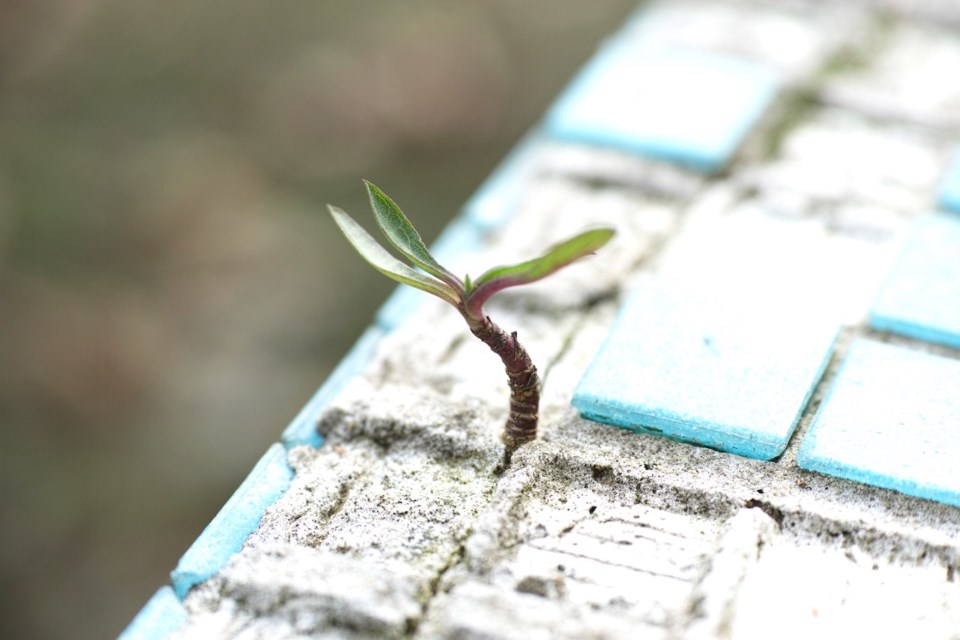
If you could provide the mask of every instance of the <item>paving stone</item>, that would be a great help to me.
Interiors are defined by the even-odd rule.
[[[707,292],[675,282],[659,282],[649,279],[642,281],[624,307],[608,339],[574,393],[573,405],[588,418],[639,431],[657,434],[755,458],[771,459],[782,453],[805,406],[828,361],[839,325],[838,321],[795,313],[802,301],[786,306],[762,291],[753,292],[761,302],[724,293]]]
[[[675,513],[638,503],[634,495],[636,479],[628,472],[620,474],[617,460],[610,466],[586,464],[572,471],[553,463],[550,456],[519,450],[519,467],[512,468],[502,481],[464,546],[464,563],[445,575],[442,589],[423,625],[429,638],[435,630],[443,637],[608,637],[612,638],[669,637],[714,545],[718,529],[715,521],[697,515]]]
[[[960,506],[960,479],[956,472],[956,461],[960,453],[960,402],[955,391],[960,387],[960,361],[860,338],[852,346],[828,395],[801,445],[797,463],[803,468],[898,491],[920,497]]]
[[[154,594],[124,631],[120,635],[118,640],[165,640],[184,625],[188,618],[188,613],[170,586],[164,586]]]
[[[952,640],[960,626],[960,616],[954,604],[960,597],[960,585],[947,579],[947,569],[938,563],[922,562],[915,565],[892,563],[887,559],[864,554],[855,549],[809,544],[786,535],[779,535],[765,541],[759,549],[759,558],[746,574],[738,589],[734,606],[721,638],[735,638],[739,640],[759,640],[771,637],[771,628],[779,638],[799,639],[819,637],[910,637]]]
[[[777,69],[781,76],[792,82],[802,82],[814,75],[841,46],[851,46],[849,41],[866,33],[862,12],[846,6],[820,5],[813,12],[805,5],[786,2],[772,3],[766,6],[757,3],[673,0],[645,4],[623,29],[624,35],[662,46],[677,46],[705,50],[747,59],[761,60]]]
[[[636,638],[655,640],[669,638],[665,629],[646,625],[611,613],[573,607],[523,590],[504,589],[485,584],[471,582],[460,586],[439,597],[422,631],[422,637],[455,640],[538,640],[598,638]]]
[[[762,549],[775,537],[778,524],[759,507],[741,509],[725,523],[725,528],[717,543],[716,552],[712,555],[708,569],[701,578],[692,595],[684,637],[692,640],[721,638],[726,636],[731,623],[737,612],[739,590],[751,572],[755,570]]]
[[[245,555],[243,562],[228,564],[215,580],[218,595],[216,607],[193,603],[195,610],[188,625],[175,636],[180,640],[234,637],[283,639],[325,637],[403,638],[411,624],[421,616],[422,576],[403,563],[369,559],[364,562],[357,562],[340,554],[292,544],[255,545]]]
[[[339,408],[325,416],[320,428],[331,441],[332,450],[309,460],[309,473],[325,479],[333,458],[349,456],[351,450],[365,457],[354,464],[361,472],[338,490],[343,494],[334,512],[303,512],[300,507],[312,505],[309,495],[306,502],[299,502],[296,495],[282,501],[267,517],[302,520],[309,514],[316,528],[305,541],[314,547],[344,554],[361,561],[368,559],[403,560],[411,566],[433,575],[444,567],[456,553],[477,512],[482,509],[496,479],[494,470],[503,452],[497,440],[499,424],[489,421],[479,402],[451,403],[446,410],[438,411],[441,399],[428,389],[384,385],[375,393],[359,384],[338,401]],[[305,477],[303,485],[317,486],[309,477]]]
[[[505,591],[511,587],[532,590],[539,584],[549,586],[552,581],[559,581],[563,600],[573,606],[618,613],[627,618],[649,625],[667,627],[674,623],[673,616],[684,607],[715,541],[716,524],[700,518],[685,516],[639,505],[623,505],[600,492],[579,491],[569,495],[567,505],[548,505],[532,499],[523,504],[530,514],[530,522],[524,525],[526,540],[515,549],[515,555],[494,574],[494,581]]]
[[[330,403],[354,377],[361,374],[373,356],[384,332],[374,326],[366,330],[347,354],[341,361],[314,395],[282,433],[281,441],[288,448],[301,445],[316,447],[322,446],[323,440],[316,428],[320,417]]]
[[[953,214],[934,214],[917,221],[914,233],[880,291],[871,311],[871,325],[876,329],[898,333],[923,340],[960,348],[960,216]]]
[[[960,152],[956,152],[946,172],[940,185],[939,198],[939,204],[941,208],[960,214]]]
[[[832,109],[815,112],[788,132],[779,145],[777,155],[773,161],[751,169],[747,179],[750,185],[763,190],[783,189],[811,197],[814,204],[821,206],[864,204],[912,215],[929,208],[948,157],[948,149],[943,136],[931,135],[929,131],[873,121],[853,113]]]
[[[326,411],[319,426],[326,443],[321,449],[297,447],[289,455],[297,474],[288,491],[267,510],[255,532],[248,537],[240,558],[191,593],[186,602],[193,614],[189,637],[230,637],[254,622],[284,638],[314,637],[315,632],[339,633],[344,637],[403,637],[420,615],[438,576],[455,560],[477,514],[483,509],[497,479],[494,469],[503,457],[495,424],[490,423],[478,402],[443,402],[430,388],[380,386],[375,392],[360,379],[351,383]]]
[[[894,25],[877,49],[864,54],[864,62],[828,79],[821,91],[822,97],[828,102],[845,106],[858,112],[896,121],[913,123],[945,129],[953,132],[960,131],[960,83],[951,80],[960,66],[960,47],[955,30],[943,28],[943,25],[900,23]]]
[[[178,597],[182,599],[191,588],[213,575],[236,553],[240,550],[245,540],[258,525],[267,508],[285,492],[290,483],[293,473],[287,463],[286,449],[278,443],[270,447],[240,486],[182,557],[171,575],[173,587]]]
[[[613,147],[688,166],[707,173],[719,171],[728,163],[751,129],[762,116],[776,95],[778,84],[776,73],[764,64],[691,49],[647,46],[642,42],[621,37],[606,44],[558,100],[545,119],[545,129],[548,135],[559,139]]]

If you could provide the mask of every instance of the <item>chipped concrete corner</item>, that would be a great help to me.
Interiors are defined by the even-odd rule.
[[[911,218],[925,211],[958,130],[946,111],[924,112],[921,104],[880,101],[889,73],[835,64],[837,53],[888,47],[913,50],[936,46],[960,54],[954,32],[930,22],[890,24],[880,44],[874,31],[821,26],[815,12],[780,11],[775,3],[707,3],[706,17],[724,24],[750,12],[784,28],[806,47],[785,61],[793,84],[803,86],[802,113],[778,133],[777,149],[750,141],[729,173],[712,179],[588,147],[549,143],[536,148],[538,170],[526,181],[513,218],[477,253],[460,256],[457,272],[536,253],[546,243],[595,224],[614,225],[619,235],[599,254],[522,293],[505,292],[487,311],[506,328],[517,330],[545,378],[540,438],[519,450],[505,471],[498,435],[506,414],[507,389],[500,363],[470,337],[459,316],[428,298],[413,315],[382,339],[372,360],[327,409],[317,426],[326,440],[321,448],[294,447],[288,456],[296,477],[237,555],[218,574],[192,590],[184,602],[190,617],[176,638],[686,638],[762,638],[819,636],[960,638],[960,509],[801,470],[796,451],[851,339],[871,333],[865,317],[879,278],[902,246]],[[581,418],[569,404],[573,389],[601,344],[631,284],[649,272],[704,278],[739,276],[759,246],[769,276],[816,296],[846,323],[839,346],[784,455],[768,463],[601,425]],[[839,13],[853,25],[869,21],[876,5],[858,3]],[[679,3],[661,19],[668,24],[696,3]]]

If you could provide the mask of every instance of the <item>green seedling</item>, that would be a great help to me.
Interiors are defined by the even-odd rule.
[[[373,184],[364,181],[377,223],[386,238],[413,266],[401,262],[385,249],[345,212],[329,205],[333,219],[359,254],[376,269],[391,279],[435,295],[456,308],[466,322],[471,332],[500,357],[506,369],[510,391],[510,410],[502,436],[507,463],[519,446],[536,439],[541,385],[537,370],[528,353],[518,341],[516,332],[508,333],[495,324],[484,312],[483,306],[490,297],[503,289],[535,282],[594,252],[606,244],[615,233],[611,228],[590,229],[552,247],[539,257],[525,262],[491,268],[473,281],[468,275],[462,281],[432,256],[416,230],[397,205]]]

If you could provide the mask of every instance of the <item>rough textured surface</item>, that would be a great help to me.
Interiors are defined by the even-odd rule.
[[[957,40],[955,28],[943,28],[942,24],[895,22],[886,29],[885,37],[871,48],[869,64],[848,69],[825,82],[822,89],[825,99],[869,115],[932,126],[955,132],[960,130],[960,84],[944,80],[953,76],[960,65],[960,44]]]
[[[477,274],[491,264],[536,256],[544,245],[593,225],[613,225],[619,236],[597,255],[529,288],[499,294],[486,311],[507,330],[516,329],[544,378],[540,439],[521,448],[505,470],[498,436],[507,408],[507,386],[500,363],[470,337],[457,313],[428,297],[392,316],[361,369],[317,417],[322,448],[292,447],[288,459],[297,477],[225,568],[191,590],[184,603],[190,614],[179,638],[742,638],[889,635],[956,639],[960,613],[960,508],[806,470],[796,462],[819,409],[829,414],[828,390],[845,380],[839,369],[854,344],[869,337],[925,361],[931,354],[960,367],[957,350],[875,331],[867,324],[870,305],[920,215],[934,206],[949,157],[956,87],[935,69],[951,67],[960,19],[945,3],[895,0],[843,4],[783,2],[671,2],[652,7],[629,22],[623,35],[758,61],[777,69],[786,89],[724,174],[709,179],[688,170],[604,148],[533,137],[490,183],[506,187],[466,213],[484,238],[453,259],[456,272]],[[606,338],[630,290],[650,276],[696,284],[704,291],[765,300],[763,291],[791,292],[790,318],[763,318],[758,331],[792,341],[809,313],[842,327],[833,352],[781,455],[767,462],[610,427],[582,418],[570,404],[574,389]],[[953,399],[949,390],[925,400],[921,411]],[[909,403],[917,394],[886,392],[881,399]],[[740,407],[750,412],[749,389]]]
[[[823,3],[813,12],[798,3],[714,2],[674,0],[648,6],[624,27],[624,33],[655,46],[692,48],[738,58],[761,60],[777,71],[778,75],[790,84],[806,84],[832,56],[868,32],[865,14],[835,3]]]

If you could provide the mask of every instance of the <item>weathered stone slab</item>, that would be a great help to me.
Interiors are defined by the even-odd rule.
[[[840,49],[854,46],[869,32],[863,12],[847,5],[821,4],[813,11],[801,3],[782,2],[765,4],[738,2],[712,2],[708,0],[670,0],[644,5],[624,27],[623,35],[659,45],[692,48],[745,59],[760,60],[773,67],[788,83],[799,84],[809,82]]]
[[[245,554],[243,561],[229,564],[218,576],[215,583],[218,594],[217,604],[200,605],[187,626],[175,636],[181,640],[231,637],[262,638],[364,637],[403,638],[421,614],[423,576],[403,563],[372,560],[357,562],[343,555],[292,544],[254,545]]]
[[[765,543],[759,553],[759,559],[746,574],[740,587],[724,637],[751,640],[769,639],[771,628],[782,629],[781,638],[808,638],[844,634],[863,637],[900,637],[951,638],[960,626],[960,617],[954,604],[960,596],[960,586],[949,579],[943,566],[932,563],[905,565],[861,553],[854,549],[808,545],[786,536],[777,536]],[[776,584],[783,585],[786,578],[788,586],[782,589],[772,588]]]
[[[960,65],[960,45],[955,32],[940,25],[900,22],[891,24],[887,35],[870,51],[863,54],[861,64],[854,65],[826,80],[821,91],[823,98],[829,102],[880,118],[924,125],[955,132],[960,130],[960,85],[953,80]]]
[[[777,154],[772,162],[751,169],[746,178],[750,184],[766,191],[781,191],[802,196],[819,208],[857,204],[914,215],[930,208],[938,184],[943,174],[951,149],[942,135],[931,134],[928,130],[875,121],[853,112],[826,109],[811,114],[789,130],[777,146]]]

